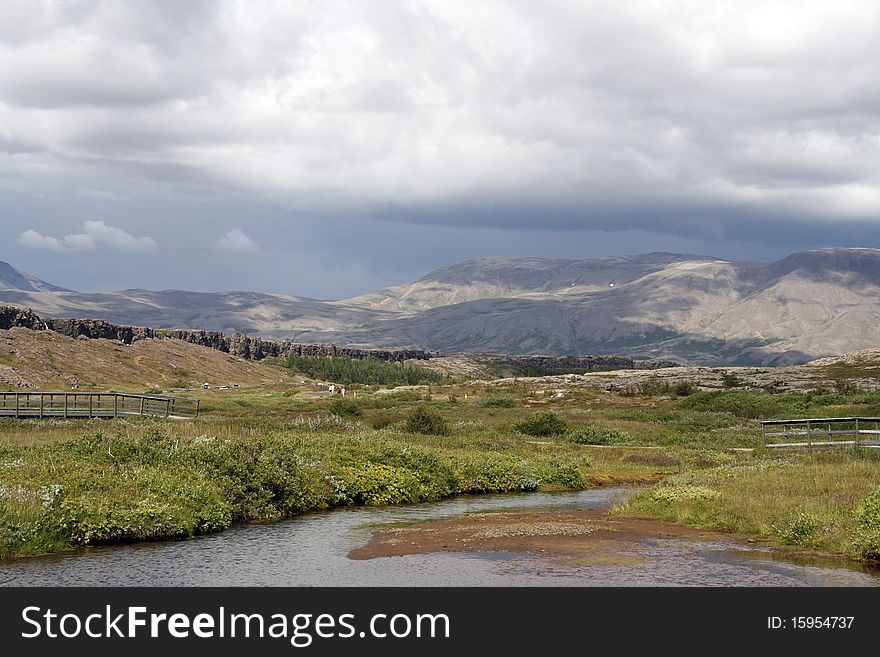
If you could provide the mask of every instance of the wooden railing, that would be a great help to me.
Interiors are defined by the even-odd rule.
[[[817,447],[850,446],[880,447],[880,418],[872,417],[844,417],[840,418],[819,418],[784,420],[762,420],[762,445],[769,448],[792,447]]]
[[[29,418],[112,418],[137,415],[191,419],[198,417],[200,401],[186,398],[155,395],[146,395],[119,393],[33,392],[1,392],[0,397],[0,417]]]

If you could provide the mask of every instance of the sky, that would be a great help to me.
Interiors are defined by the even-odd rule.
[[[880,245],[880,2],[559,1],[399,0],[117,2],[4,0],[0,32],[0,259],[58,285],[83,291],[125,289],[250,290],[337,299],[417,278],[436,268],[485,254],[584,258],[665,250],[763,262],[809,247]]]

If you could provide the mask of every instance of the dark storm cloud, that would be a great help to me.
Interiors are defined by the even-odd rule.
[[[747,241],[780,254],[795,244],[858,240],[875,245],[880,201],[880,6],[873,2],[438,2],[59,2],[7,1],[0,27],[0,209],[4,244],[12,245],[28,230],[31,243],[79,234],[85,221],[98,221],[158,240],[151,262],[210,287],[224,279],[222,252],[265,264],[273,250],[297,253],[303,263],[292,277],[335,263],[320,285],[322,293],[359,276],[365,286],[410,273],[406,254],[378,255],[394,235],[432,236],[438,260],[456,261],[478,246],[486,252],[529,245],[539,255],[562,254],[573,240],[557,234],[587,235],[615,252],[707,245],[719,255],[737,254]],[[176,247],[205,257],[187,269],[174,259]],[[347,235],[360,235],[356,249],[347,250]],[[173,226],[179,238],[161,238]]]

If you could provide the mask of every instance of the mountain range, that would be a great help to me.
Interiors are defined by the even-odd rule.
[[[702,256],[662,253],[582,259],[510,257],[478,258],[431,272],[421,279],[349,299],[331,301],[253,292],[198,293],[176,290],[152,291],[138,289],[104,293],[67,291],[0,262],[0,303],[31,307],[44,316],[100,318],[119,323],[160,328],[195,328],[312,342],[328,342],[367,347],[413,347],[438,351],[519,354],[621,354],[715,364],[788,364],[880,346],[880,249],[834,248],[798,252],[773,263],[735,262]]]

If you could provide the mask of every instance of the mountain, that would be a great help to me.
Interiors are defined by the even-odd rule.
[[[507,353],[619,353],[700,363],[762,364],[801,363],[815,357],[875,347],[880,343],[880,249],[819,249],[794,254],[772,264],[740,263],[702,257],[665,254],[571,261],[528,259],[481,259],[437,271],[414,283],[389,289],[349,301],[404,309],[396,318],[356,330],[316,332],[310,339],[372,345],[391,344],[449,351],[477,351]],[[462,302],[443,306],[443,301],[460,288]]]
[[[130,290],[108,293],[63,292],[20,273],[31,289],[18,282],[15,289],[4,279],[0,302],[28,306],[47,316],[99,317],[121,323],[161,327],[181,327],[233,331],[308,342],[322,341],[369,347],[411,347],[454,352],[561,354],[624,354],[675,359],[697,363],[766,364],[794,363],[880,346],[880,249],[815,249],[796,253],[773,263],[734,262],[699,256],[664,253],[585,259],[479,258],[434,271],[417,281],[338,301],[321,301],[299,297],[241,292],[218,293]]]
[[[19,271],[7,263],[0,261],[0,290],[13,290],[33,292],[63,292],[68,291],[63,288],[49,284],[27,273]]]
[[[348,300],[349,303],[377,309],[410,312],[482,299],[554,294],[574,295],[604,290],[612,283],[620,284],[630,282],[680,261],[700,258],[666,253],[653,253],[637,256],[601,257],[582,260],[541,258],[482,257],[437,270],[412,283],[395,286]]]

